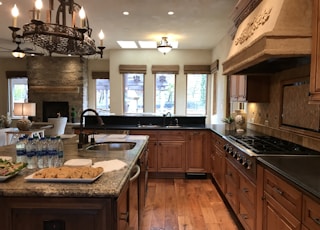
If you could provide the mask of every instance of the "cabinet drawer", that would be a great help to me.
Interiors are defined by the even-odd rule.
[[[269,171],[265,170],[264,188],[266,192],[278,202],[287,210],[293,215],[297,218],[299,219],[301,218],[302,200],[302,193],[286,182]]]
[[[159,131],[158,134],[158,139],[159,141],[163,140],[170,141],[184,141],[185,139],[185,131]]]
[[[158,132],[157,131],[147,130],[131,130],[130,133],[130,135],[145,135],[149,136],[149,140],[151,141],[155,141],[157,140],[157,136]]]
[[[239,181],[240,187],[239,185],[240,193],[238,194],[244,198],[244,202],[247,203],[251,204],[254,208],[255,207],[256,199],[256,186],[250,181],[243,176],[240,176]]]
[[[247,204],[244,200],[240,199],[240,205],[239,210],[238,217],[240,221],[245,227],[246,230],[253,230],[257,229],[255,228],[256,222],[255,223],[256,218],[255,215],[255,211],[251,205],[247,205]]]
[[[239,176],[237,171],[227,160],[226,169],[226,175],[225,173],[227,183],[229,184],[233,184],[234,186],[238,187],[239,181]]]
[[[215,144],[216,148],[220,149],[220,150],[224,151],[224,148],[225,142],[222,138],[218,137],[217,136]]]
[[[318,203],[310,198],[306,196],[303,196],[303,206],[302,223],[309,229],[316,230],[320,230],[320,203]]]

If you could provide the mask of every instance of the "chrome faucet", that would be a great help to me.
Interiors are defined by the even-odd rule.
[[[101,118],[96,110],[92,109],[88,109],[84,110],[81,114],[80,119],[80,129],[79,138],[78,147],[79,149],[83,147],[84,141],[83,124],[83,118],[85,113],[88,112],[93,112],[95,115],[97,119],[99,125],[102,126],[104,125],[102,118]]]

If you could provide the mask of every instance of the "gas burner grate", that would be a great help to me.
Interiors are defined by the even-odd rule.
[[[297,144],[277,138],[270,136],[227,136],[231,139],[242,145],[248,149],[249,149],[255,153],[260,154],[276,154],[297,155],[319,155],[320,153],[316,151],[309,149]]]

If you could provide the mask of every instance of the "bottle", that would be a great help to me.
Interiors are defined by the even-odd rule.
[[[63,166],[64,160],[64,145],[62,140],[59,135],[58,137],[57,135],[57,146],[58,158],[57,165],[58,167]]]
[[[28,170],[29,169],[33,169],[37,168],[37,164],[36,147],[35,142],[33,138],[31,137],[29,137],[26,146],[27,165]]]
[[[26,152],[25,145],[25,141],[24,137],[19,137],[19,139],[17,143],[16,144],[16,162],[18,163],[22,162],[23,163],[27,163]]]
[[[57,166],[58,154],[57,149],[57,145],[56,138],[55,137],[51,137],[48,142],[48,167],[55,167]]]
[[[43,136],[38,143],[38,145],[37,164],[38,168],[44,168],[48,167],[47,154],[47,142],[45,138]]]

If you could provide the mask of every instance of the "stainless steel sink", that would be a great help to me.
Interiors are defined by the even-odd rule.
[[[86,146],[86,150],[91,151],[120,151],[129,150],[134,148],[136,144],[135,142],[101,142],[103,143],[99,143],[91,145],[87,147]]]
[[[178,125],[167,125],[169,126],[165,126],[165,128],[182,128],[182,126]]]
[[[159,125],[148,124],[150,125],[140,125],[137,127],[146,128],[152,128],[163,127]]]

